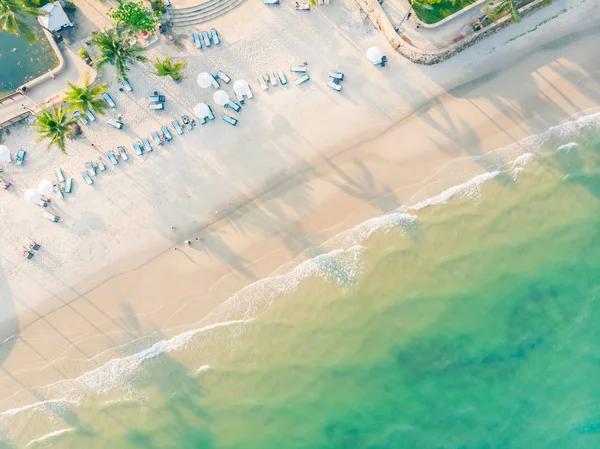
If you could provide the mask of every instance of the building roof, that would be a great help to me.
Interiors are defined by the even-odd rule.
[[[54,3],[49,3],[40,8],[48,14],[43,16],[37,17],[42,26],[52,32],[59,30],[67,26],[73,26],[73,23],[71,22],[58,1]]]

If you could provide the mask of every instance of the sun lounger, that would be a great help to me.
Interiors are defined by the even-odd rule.
[[[234,102],[230,100],[225,106],[228,107],[232,108],[234,111],[239,112],[241,108],[241,106]]]
[[[33,240],[29,238],[28,238],[26,239],[25,240],[25,244],[28,250],[32,250],[36,251],[40,249],[41,246],[36,242]]]
[[[106,166],[103,161],[99,156],[97,159],[97,165],[100,171],[106,171]]]
[[[69,193],[69,195],[72,191],[72,187],[73,179],[74,178],[70,177],[66,180],[65,187],[65,193]]]
[[[199,36],[198,33],[194,33],[192,34],[194,42],[198,50],[202,48],[202,44]]]
[[[128,92],[132,92],[133,90],[129,82],[125,79],[123,79],[122,84],[124,89]]]
[[[152,132],[151,137],[152,135],[152,139],[153,138],[157,145],[162,145],[163,143],[163,141],[159,136],[157,132]]]
[[[81,115],[79,111],[74,111],[73,115],[75,116],[82,125],[86,125],[88,124],[88,120],[82,115]]]
[[[204,41],[205,48],[206,47],[210,47],[211,44],[209,35],[208,34],[206,31],[202,31],[201,34]]]
[[[235,92],[236,97],[240,103],[241,104],[243,105],[245,102],[244,96],[240,94],[237,92]]]
[[[166,141],[168,142],[172,140],[172,136],[170,132],[166,126],[162,126],[161,129],[162,132]]]
[[[105,92],[105,93],[102,94],[102,97],[107,103],[111,108],[115,108],[116,106],[115,102],[113,100],[109,94]]]
[[[328,82],[327,85],[333,89],[339,92],[341,92],[342,86],[336,83],[332,82]]]
[[[191,131],[193,129],[193,125],[188,116],[186,115],[182,115],[181,117],[182,121],[187,128],[187,129]]]
[[[238,121],[238,120],[234,118],[227,115],[223,115],[222,118],[223,120],[233,126],[236,126]]]
[[[154,102],[149,104],[149,109],[152,110],[164,110],[164,103],[154,103]]]
[[[269,81],[271,84],[271,85],[275,86],[278,84],[277,79],[277,78],[274,73],[275,72],[270,71],[269,73],[268,71]]]
[[[110,151],[106,153],[106,155],[109,160],[113,165],[117,165],[118,164],[118,160],[116,156],[113,152]]]
[[[59,182],[65,182],[65,178],[61,169],[60,168],[56,168],[55,173]]]
[[[297,10],[310,10],[310,4],[307,2],[299,2],[295,8]]]
[[[53,187],[54,192],[56,193],[58,197],[63,198],[64,198],[64,195],[62,191],[58,185],[56,184],[54,184]]]
[[[172,121],[172,123],[173,127],[179,135],[183,134],[183,130],[180,125],[178,121],[176,120]]]
[[[301,77],[295,80],[295,82],[298,86],[299,85],[309,80],[310,78],[309,74],[306,74]]]
[[[48,212],[44,212],[42,216],[53,222],[59,222],[60,218],[59,216],[52,214]],[[87,173],[86,174],[87,176]]]
[[[265,91],[268,89],[268,85],[267,85],[265,80],[263,76],[264,75],[260,75],[257,79],[262,89]]]
[[[91,176],[96,176],[96,170],[92,163],[90,162],[86,162],[85,165],[87,171],[90,175]]]
[[[153,95],[149,96],[149,101],[152,102],[158,103],[159,102],[165,102],[166,100],[165,96],[161,95]]]
[[[275,4],[279,5],[280,3],[280,1],[278,0],[264,0],[264,4],[267,5],[275,5]]]
[[[92,179],[89,175],[88,172],[81,172],[81,174],[83,178],[88,185],[92,185],[93,184],[93,180]]]
[[[219,45],[220,43],[220,41],[217,30],[214,28],[213,27],[210,31],[211,35],[214,45]]]
[[[21,149],[17,154],[16,159],[16,165],[20,166],[23,165],[26,154],[26,152],[25,151]]]
[[[26,259],[31,259],[34,255],[33,253],[26,248],[22,246],[18,248]]]
[[[208,104],[208,119],[211,120],[215,120],[215,117],[213,113],[212,109]]]
[[[127,161],[128,160],[128,156],[124,147],[122,146],[118,146],[117,149],[121,158],[123,161]]]
[[[144,155],[143,154],[143,149],[139,142],[133,142],[133,146],[136,153],[137,154],[140,156]]]
[[[231,80],[230,77],[229,77],[220,70],[218,70],[216,74],[218,78],[225,82],[227,84],[229,84]]]
[[[122,129],[123,125],[122,123],[116,120],[111,120],[113,119],[107,121],[108,124],[118,129]]]
[[[248,100],[249,99],[252,99],[253,97],[253,95],[251,90],[250,87],[247,95]]]
[[[329,75],[327,75],[335,81],[342,81],[344,78],[344,74],[340,72],[329,72]]]
[[[298,73],[305,73],[307,72],[307,68],[306,65],[301,65],[299,66],[292,66],[291,68],[291,72]]]
[[[96,117],[92,111],[88,109],[87,113],[86,114],[91,123],[92,122],[96,121]]]
[[[279,70],[277,71],[279,78],[279,79],[282,85],[286,85],[288,81],[283,72],[284,71]]]
[[[147,138],[143,138],[142,141],[144,148],[146,151],[147,152],[152,152],[153,150],[153,149],[148,139]]]

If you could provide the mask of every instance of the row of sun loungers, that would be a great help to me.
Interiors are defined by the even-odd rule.
[[[27,238],[24,245],[19,248],[23,256],[27,259],[31,259],[34,255],[33,251],[35,251],[39,250],[41,246],[36,242],[31,239]]]
[[[202,49],[202,43],[207,48],[211,46],[211,40],[214,45],[220,45],[220,39],[217,30],[213,27],[210,31],[210,36],[206,31],[202,31],[199,35],[198,33],[193,33],[192,36],[197,49]]]

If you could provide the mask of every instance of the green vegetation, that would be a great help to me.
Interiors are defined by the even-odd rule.
[[[185,61],[173,62],[168,54],[162,59],[156,58],[154,65],[155,70],[154,74],[158,76],[169,76],[175,81],[180,81],[183,77],[181,71],[185,65]]]
[[[113,29],[92,33],[91,43],[97,47],[100,51],[100,55],[93,60],[93,64],[98,70],[110,63],[116,66],[118,78],[120,80],[127,79],[127,73],[129,69],[129,65],[137,61],[144,61],[147,59],[141,54],[146,50],[137,44],[136,46],[132,31],[119,28],[113,28]]]
[[[37,117],[37,121],[33,126],[37,131],[39,135],[37,142],[48,140],[48,149],[55,145],[66,155],[65,142],[65,138],[74,135],[70,126],[77,122],[75,117],[67,118],[67,113],[62,104],[54,105],[49,108],[44,108]]]
[[[78,55],[81,59],[86,60],[89,58],[89,54],[87,50],[84,48],[80,48],[77,52]]]
[[[413,5],[414,11],[421,21],[427,24],[433,24],[438,22],[455,13],[463,8],[475,3],[478,0],[410,0]]]
[[[104,110],[107,105],[101,96],[107,89],[107,83],[97,84],[90,84],[90,77],[87,73],[82,86],[77,86],[70,82],[68,82],[69,88],[66,92],[65,101],[69,103],[69,112],[73,112],[77,110],[82,114],[86,114],[88,110],[92,110],[98,114],[104,114]]]
[[[518,0],[501,0],[500,2],[492,6],[492,8],[488,14],[489,20],[495,21],[502,17],[508,13],[510,13],[512,21],[516,23],[520,21],[517,10],[516,4]],[[490,0],[490,3],[496,3],[492,0]]]
[[[161,19],[159,15],[154,13],[141,2],[128,2],[126,3],[121,0],[117,9],[110,9],[109,14],[117,23],[121,23],[131,30],[145,31],[151,33],[155,31],[156,26]]]
[[[29,25],[25,20],[28,17],[36,17],[44,15],[46,13],[35,7],[28,6],[19,0],[0,0],[0,31],[6,31],[11,34],[15,34],[23,38],[26,42],[31,43],[37,41],[37,36]]]

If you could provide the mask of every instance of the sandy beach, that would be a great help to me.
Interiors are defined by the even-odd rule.
[[[0,411],[42,400],[39,388],[93,369],[114,357],[145,348],[149,343],[197,327],[208,313],[244,287],[326,250],[326,240],[366,219],[410,205],[488,171],[502,161],[485,155],[596,108],[600,104],[599,9],[592,1],[562,0],[440,65],[421,68],[388,51],[389,65],[382,69],[369,64],[363,53],[372,44],[386,49],[386,41],[361,16],[354,2],[333,2],[304,16],[287,6],[269,10],[259,2],[249,2],[210,25],[220,30],[223,45],[198,53],[189,39],[192,29],[184,31],[185,52],[157,44],[148,51],[149,60],[167,52],[188,62],[181,85],[152,75],[149,62],[133,68],[130,80],[135,94],[119,92],[110,66],[99,75],[118,105],[108,115],[122,114],[126,128],[119,132],[101,120],[85,128],[83,137],[68,145],[68,157],[34,143],[35,133],[25,125],[13,128],[3,143],[13,149],[24,148],[29,152],[24,166],[7,165],[3,174],[15,184],[0,200],[0,289],[2,325],[0,356]],[[198,102],[211,99],[213,91],[200,89],[195,81],[196,73],[221,69],[233,79],[247,79],[255,96],[246,102],[235,129],[219,120],[175,137],[174,141],[140,158],[134,154],[131,143],[186,113]],[[59,225],[43,219],[41,208],[25,203],[22,193],[42,179],[53,179],[55,167],[76,179],[73,194],[53,199],[49,209],[62,217]],[[255,79],[257,74],[307,61],[312,80],[304,85],[275,86],[263,93]],[[91,187],[80,178],[85,163],[119,146],[126,146],[131,159],[99,175]],[[326,73],[334,68],[347,74],[342,95],[326,87]],[[168,97],[166,112],[148,111],[146,96],[156,89]],[[27,236],[39,242],[43,249],[29,262],[16,250]],[[509,41],[556,13],[558,17],[522,37]],[[527,150],[516,145],[513,153]]]

